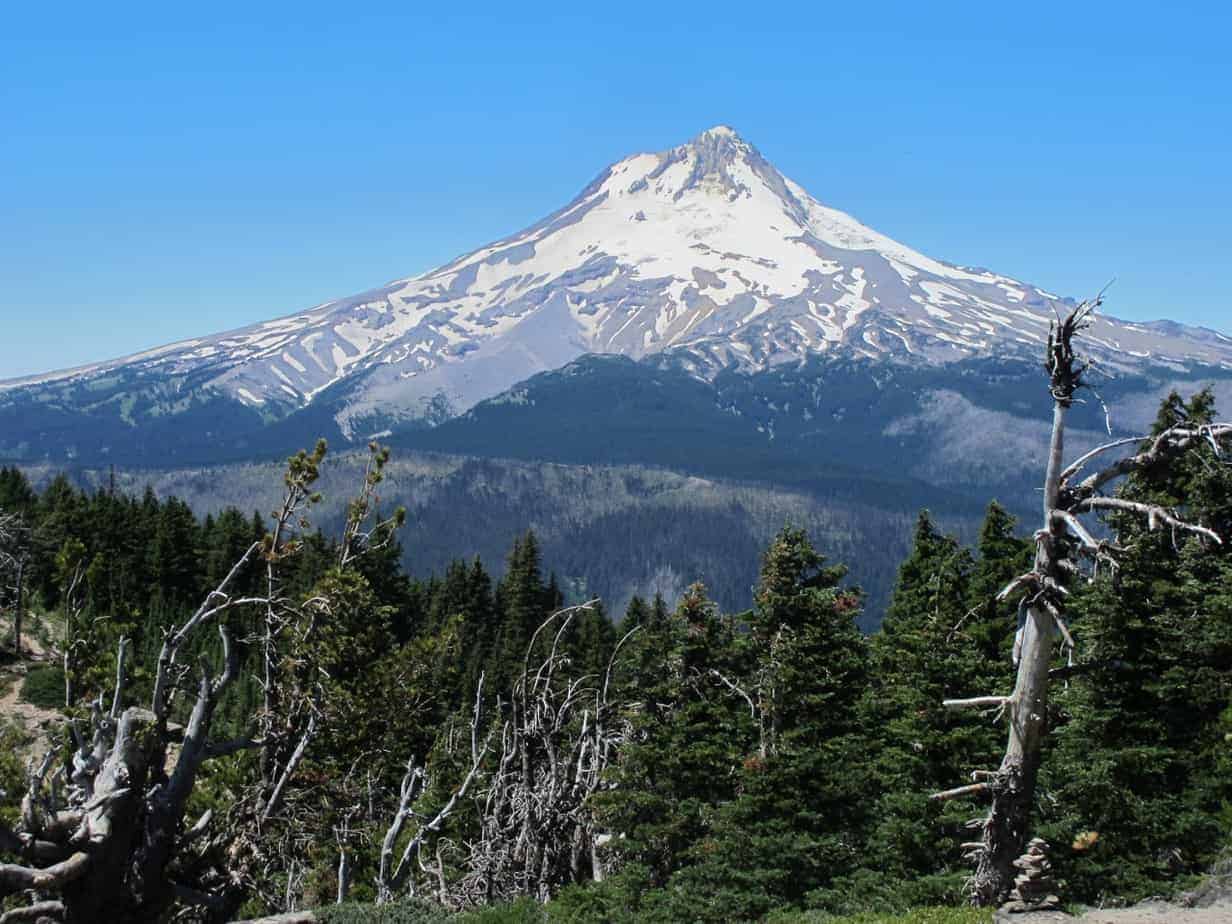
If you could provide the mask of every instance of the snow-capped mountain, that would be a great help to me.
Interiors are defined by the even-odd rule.
[[[724,367],[754,372],[824,353],[936,364],[983,355],[1038,355],[1058,298],[1012,278],[934,260],[823,204],[780,173],[732,129],[719,125],[666,152],[633,155],[606,169],[569,204],[516,235],[479,249],[435,270],[277,320],[92,366],[0,384],[0,404],[21,395],[47,394],[46,402],[94,400],[108,403],[130,424],[145,411],[162,415],[222,399],[234,400],[269,422],[311,407],[328,414],[345,436],[359,438],[379,427],[458,414],[534,374],[561,366],[586,353],[619,353],[635,359],[669,353],[696,376],[708,379]],[[1232,368],[1232,338],[1167,322],[1135,325],[1103,316],[1085,341],[1106,366],[1130,370],[1144,366]]]

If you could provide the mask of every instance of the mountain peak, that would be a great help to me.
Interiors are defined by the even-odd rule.
[[[714,171],[720,165],[748,159],[752,157],[760,159],[755,148],[734,129],[726,125],[717,125],[700,133],[683,145],[673,150],[692,153],[710,169]]]
[[[688,142],[688,146],[704,146],[724,143],[736,147],[751,147],[735,128],[725,124],[718,124],[701,132]]]
[[[937,261],[824,204],[784,176],[729,125],[717,125],[666,151],[637,153],[611,165],[572,201],[534,225],[427,272],[278,320],[83,369],[0,385],[0,406],[21,387],[59,389],[121,373],[161,394],[175,394],[182,381],[205,382],[199,393],[224,394],[272,418],[312,403],[325,407],[348,436],[459,412],[539,371],[561,367],[584,353],[613,353],[635,358],[671,352],[696,376],[713,376],[725,369],[751,371],[827,354],[936,364],[979,355],[1036,355],[1047,337],[1055,296],[1009,277]],[[1232,338],[1158,325],[1126,324],[1101,316],[1087,342],[1108,369],[1200,363],[1232,369]]]
[[[750,185],[760,183],[768,185],[780,196],[784,194],[782,178],[754,147],[729,126],[721,124],[705,130],[683,144],[658,154],[658,164],[647,176],[647,180],[655,180],[667,173],[673,199],[679,201],[690,192],[717,193],[730,201],[750,194]]]

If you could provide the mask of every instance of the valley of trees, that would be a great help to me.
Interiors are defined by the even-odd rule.
[[[570,601],[600,597],[611,612],[622,614],[633,596],[678,598],[693,581],[704,580],[712,597],[725,611],[738,612],[751,606],[760,553],[786,521],[806,529],[814,541],[835,558],[851,564],[851,576],[867,594],[860,627],[872,632],[887,606],[898,565],[906,554],[915,515],[922,506],[934,509],[945,528],[973,541],[990,492],[978,506],[956,513],[950,504],[878,504],[871,495],[863,500],[789,490],[766,484],[710,480],[662,469],[621,465],[597,466],[438,455],[396,448],[385,470],[384,495],[407,505],[408,522],[399,535],[404,549],[403,568],[414,579],[443,573],[456,558],[480,556],[494,579],[503,576],[508,550],[516,538],[533,528],[543,555]],[[177,496],[202,518],[233,506],[245,511],[266,510],[277,502],[283,460],[194,469],[56,468],[48,464],[21,467],[38,491],[46,490],[59,475],[91,493],[101,488],[140,495],[151,485],[159,497]],[[324,499],[313,510],[313,524],[330,535],[340,529],[346,513],[346,498],[365,463],[366,451],[332,447],[317,486]]]
[[[0,606],[6,618],[5,665],[22,699],[65,714],[41,733],[11,725],[0,761],[1,921],[230,921],[298,911],[284,921],[783,921],[934,905],[1000,904],[1012,888],[1011,862],[1034,836],[1043,837],[1064,900],[1113,903],[1187,889],[1229,846],[1232,824],[1232,550],[1232,476],[1208,391],[1165,401],[1152,434],[1101,469],[1049,468],[1046,527],[1037,533],[992,502],[971,548],[921,513],[879,631],[861,633],[862,594],[802,529],[787,524],[763,552],[750,610],[723,613],[699,583],[675,600],[633,598],[624,612],[566,598],[531,531],[514,542],[499,581],[479,559],[454,562],[430,579],[406,576],[399,536],[405,513],[379,504],[388,451],[376,445],[336,536],[314,526],[324,445],[291,458],[277,510],[196,516],[182,500],[76,488],[64,477],[36,492],[17,468],[0,469]],[[1049,354],[1058,428],[1085,370],[1067,351],[1081,314]]]

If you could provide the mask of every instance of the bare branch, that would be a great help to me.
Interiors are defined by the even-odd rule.
[[[208,830],[213,818],[213,809],[207,809],[194,825],[187,830],[181,837],[179,842],[181,847],[193,842],[205,834]]]
[[[750,710],[750,716],[755,718],[757,713],[756,705],[748,692],[727,677],[717,669],[710,669],[709,674],[727,687],[730,692],[743,698],[747,704]]]
[[[980,794],[986,792],[991,788],[989,783],[984,782],[980,782],[937,793],[930,796],[930,801],[946,801],[967,796]]]
[[[1221,441],[1232,436],[1232,423],[1220,423],[1195,427],[1191,424],[1185,423],[1169,428],[1153,438],[1145,438],[1120,442],[1149,442],[1148,446],[1137,454],[1124,458],[1102,470],[1094,473],[1072,488],[1078,498],[1088,497],[1097,493],[1107,484],[1119,478],[1152,466],[1167,458],[1178,455],[1198,442],[1206,442],[1219,454]],[[1088,454],[1067,469],[1066,486],[1081,467],[1098,453]],[[1109,444],[1100,450],[1113,448],[1113,444]]]
[[[1103,497],[1090,497],[1080,502],[1076,509],[1079,512],[1086,510],[1108,510],[1132,512],[1146,517],[1150,529],[1155,530],[1160,522],[1171,527],[1202,536],[1218,544],[1222,544],[1222,538],[1211,529],[1182,520],[1164,507],[1119,498]]]
[[[118,719],[121,709],[125,675],[126,658],[131,645],[129,638],[121,638],[118,644],[117,657],[116,676],[110,715],[113,720]]]
[[[317,719],[315,711],[309,718],[307,727],[281,774],[267,803],[260,817],[261,824],[265,824],[280,806],[283,794],[286,786],[301,762],[311,739],[315,735]]]
[[[1052,518],[1067,527],[1071,534],[1080,540],[1085,548],[1092,551],[1098,551],[1101,547],[1099,543],[1080,520],[1072,513],[1066,510],[1057,509],[1052,511]]]
[[[260,548],[260,543],[252,543],[216,588],[208,593],[204,601],[191,618],[165,638],[158,658],[151,709],[158,718],[165,719],[169,705],[171,674],[180,647],[196,628],[231,608],[246,605],[270,603],[269,598],[245,598],[233,600],[226,594],[226,590]]]
[[[89,854],[79,851],[64,861],[43,869],[38,869],[12,864],[0,864],[0,895],[8,895],[21,890],[57,891],[86,873],[90,864]]]
[[[997,708],[1002,707],[1011,702],[1012,696],[982,696],[965,699],[948,699],[943,701],[943,707],[952,709],[993,707]]]
[[[64,904],[59,901],[40,901],[28,906],[11,910],[0,916],[0,924],[20,924],[20,922],[33,922],[60,921],[64,920],[66,910]]]
[[[1143,443],[1148,437],[1137,436],[1118,439],[1101,445],[1082,455],[1061,472],[1060,479],[1063,485],[1084,468],[1088,463],[1102,454],[1127,445]]]
[[[409,761],[401,786],[399,807],[383,839],[377,879],[378,902],[388,902],[402,886],[411,870],[407,863],[413,858],[420,858],[422,846],[428,835],[439,832],[445,821],[452,815],[459,801],[465,797],[478,775],[489,749],[495,730],[490,731],[481,746],[478,742],[478,732],[481,725],[485,675],[481,673],[477,686],[470,725],[472,764],[463,781],[433,818],[422,824],[405,846],[397,865],[391,870],[394,847],[409,817],[413,814],[411,806],[428,780],[425,769],[416,766],[414,756]]]
[[[1035,570],[1017,576],[998,592],[995,598],[998,601],[1003,601],[1018,592],[1025,590],[1034,590],[1039,584],[1040,576]]]

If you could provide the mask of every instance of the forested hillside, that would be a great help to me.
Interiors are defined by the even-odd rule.
[[[396,464],[376,445],[329,532],[317,529],[330,464],[322,445],[290,460],[279,501],[196,516],[185,501],[54,480],[38,491],[16,468],[0,470],[8,651],[19,613],[27,642],[9,660],[26,671],[20,695],[63,710],[72,722],[7,733],[21,751],[52,756],[26,771],[15,755],[3,761],[6,910],[42,902],[56,921],[230,920],[315,907],[320,920],[377,920],[365,902],[422,922],[501,905],[484,920],[723,922],[967,903],[968,853],[990,850],[982,809],[992,782],[951,789],[1002,758],[1007,692],[1014,684],[1015,599],[997,600],[1002,587],[1021,587],[1038,547],[1002,506],[990,505],[970,546],[920,512],[879,632],[858,630],[866,599],[824,534],[788,525],[751,557],[758,572],[748,608],[732,612],[696,583],[675,603],[638,595],[617,612],[595,598],[565,607],[568,589],[546,569],[543,543],[528,529],[509,545],[502,564],[474,557],[410,578],[401,564],[411,511],[383,509],[379,499]],[[1091,578],[1066,580],[1066,644],[1049,642],[1041,759],[1031,801],[1031,832],[1046,840],[1056,888],[1066,901],[1114,902],[1184,889],[1228,847],[1232,773],[1232,553],[1213,536],[1232,536],[1232,471],[1222,457],[1210,393],[1169,398],[1114,494]],[[681,518],[673,541],[704,544],[719,522]],[[1001,699],[973,715],[942,702]],[[1183,453],[1163,453],[1180,432],[1195,434]]]
[[[788,521],[804,529],[832,555],[850,563],[853,578],[867,593],[860,627],[872,631],[886,608],[898,565],[908,551],[914,515],[870,500],[855,502],[758,484],[716,480],[639,466],[573,465],[459,457],[396,450],[385,470],[382,492],[388,502],[406,505],[410,516],[401,534],[403,570],[421,580],[445,571],[453,559],[480,557],[495,578],[504,574],[507,551],[517,537],[532,529],[539,539],[545,571],[555,574],[569,603],[599,597],[616,612],[623,612],[634,595],[650,599],[658,592],[672,604],[696,581],[705,582],[713,598],[728,612],[751,606],[759,553]],[[230,505],[246,512],[269,509],[278,500],[280,465],[250,464],[164,471],[22,467],[34,486],[49,490],[58,476],[91,493],[100,490],[142,497],[149,487],[157,497],[182,499],[198,516],[219,515]],[[348,492],[364,466],[365,453],[333,454],[318,483],[324,498],[314,511],[314,523],[330,534],[342,526]],[[979,509],[941,519],[947,527],[971,539],[979,528]]]
[[[751,374],[720,373],[711,383],[699,380],[674,361],[586,355],[560,369],[540,374],[438,426],[395,431],[387,437],[395,452],[385,483],[385,497],[413,512],[403,538],[407,573],[424,579],[458,557],[481,556],[498,576],[513,538],[532,527],[541,540],[546,568],[556,574],[571,602],[598,596],[619,610],[635,595],[678,599],[693,581],[703,580],[724,610],[749,607],[758,552],[787,521],[803,527],[832,555],[844,561],[867,594],[861,627],[871,631],[885,611],[916,512],[925,507],[964,540],[973,540],[985,505],[994,498],[1017,516],[1035,517],[1048,441],[1048,391],[1039,388],[1037,363],[979,356],[946,365],[879,364],[866,358],[820,357]],[[183,433],[151,433],[108,455],[17,462],[39,488],[61,473],[83,488],[107,487],[140,495],[149,484],[160,497],[178,496],[202,516],[230,507],[264,510],[275,501],[284,451],[324,432],[325,418],[313,417],[304,431],[272,430],[266,442],[245,442],[227,463],[150,468],[159,461],[209,458],[147,452],[141,439],[184,448]],[[1152,368],[1098,382],[1102,403],[1091,395],[1071,410],[1066,445],[1076,455],[1106,439],[1141,434],[1171,386],[1189,394],[1209,384],[1226,404],[1232,397],[1226,370]],[[365,454],[344,444],[322,476],[325,501],[315,516],[326,532],[340,525],[347,485]]]

